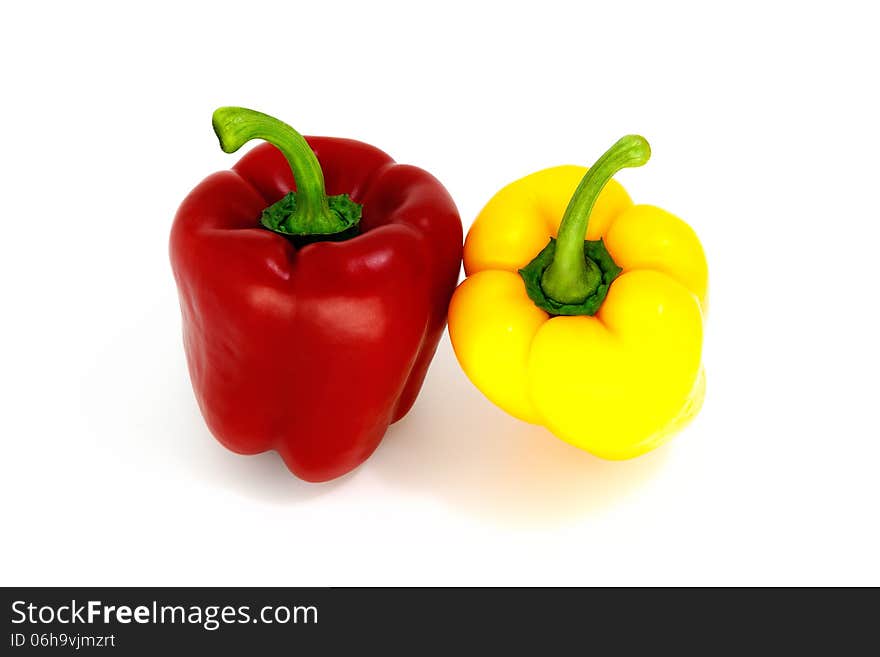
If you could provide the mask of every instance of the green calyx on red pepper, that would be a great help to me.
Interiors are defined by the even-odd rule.
[[[261,139],[273,144],[283,153],[293,173],[298,188],[263,210],[260,222],[265,228],[288,237],[298,246],[318,241],[341,241],[357,235],[363,207],[351,199],[348,194],[326,195],[323,173],[317,159],[303,136],[284,122],[257,111],[238,107],[221,107],[214,112],[212,119],[213,128],[225,153],[234,153],[251,139]]]
[[[623,168],[643,166],[649,159],[651,152],[648,142],[639,135],[628,135],[619,140],[599,158],[584,176],[570,200],[560,225],[557,240],[551,239],[548,245],[525,267],[518,271],[525,282],[527,294],[538,307],[554,315],[594,315],[603,303],[612,282],[623,271],[613,260],[602,240],[591,241],[585,239],[591,211],[601,191],[612,177]]]

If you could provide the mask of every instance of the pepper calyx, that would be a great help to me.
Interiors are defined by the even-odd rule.
[[[542,287],[542,280],[544,273],[553,262],[556,251],[557,240],[552,237],[546,247],[525,267],[519,270],[529,297],[538,307],[553,315],[573,316],[578,315],[595,315],[607,295],[611,284],[623,270],[614,261],[604,244],[603,240],[584,240],[583,251],[585,261],[589,270],[596,274],[599,282],[589,295],[581,302],[567,303],[559,302],[547,294]]]
[[[362,214],[362,206],[351,199],[347,193],[327,197],[328,212],[304,222],[297,212],[297,192],[291,191],[278,201],[263,210],[260,221],[265,228],[288,237],[298,246],[318,241],[341,241],[356,236],[359,232],[359,224]]]

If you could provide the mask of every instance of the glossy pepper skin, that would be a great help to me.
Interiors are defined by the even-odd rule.
[[[192,383],[202,414],[215,437],[230,450],[246,455],[276,449],[292,472],[307,481],[326,481],[357,468],[375,450],[389,425],[403,417],[414,403],[445,325],[448,302],[456,284],[461,258],[462,227],[456,207],[446,190],[432,175],[416,167],[398,164],[378,148],[348,139],[309,137],[307,143],[317,157],[328,194],[346,194],[363,208],[358,235],[334,242],[334,236],[319,234],[316,241],[300,246],[261,225],[261,213],[296,188],[291,162],[271,143],[257,145],[230,170],[211,174],[186,197],[176,215],[170,237],[171,262],[179,290],[185,350]],[[254,136],[263,138],[276,127],[267,116],[239,108],[220,108],[213,121],[227,153]],[[276,121],[287,130],[281,140],[300,135]],[[224,137],[223,131],[247,133]]]
[[[657,447],[698,413],[705,389],[701,356],[708,273],[703,249],[694,231],[676,216],[651,205],[634,205],[625,189],[610,177],[622,167],[644,165],[651,153],[645,139],[631,135],[619,141],[591,168],[564,166],[539,171],[502,189],[484,208],[468,233],[463,256],[467,277],[454,294],[449,311],[449,331],[457,357],[471,381],[495,404],[522,420],[544,426],[565,441],[606,459],[629,459]],[[586,252],[610,254],[606,272]],[[547,249],[554,255],[550,266],[535,255]]]

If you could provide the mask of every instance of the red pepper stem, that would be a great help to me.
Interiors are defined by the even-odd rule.
[[[584,243],[591,211],[600,193],[609,180],[623,168],[641,166],[647,162],[651,153],[649,144],[642,136],[629,135],[620,139],[598,159],[585,175],[570,200],[560,225],[553,261],[544,272],[541,281],[541,287],[546,295],[561,304],[576,304],[582,302],[595,292],[602,280],[600,268],[585,256]]]
[[[326,224],[333,219],[325,189],[324,177],[319,162],[303,136],[290,126],[275,118],[257,111],[239,107],[222,107],[213,112],[212,125],[224,152],[232,154],[252,139],[262,139],[273,144],[283,153],[291,168],[296,184],[296,209],[288,222],[301,227],[299,232],[320,234],[334,232],[326,229]]]

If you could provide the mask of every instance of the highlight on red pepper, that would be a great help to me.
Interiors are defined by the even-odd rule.
[[[213,126],[224,152],[233,153],[253,138],[266,140],[242,157],[232,169],[211,174],[186,197],[177,212],[170,235],[170,258],[179,293],[186,356],[195,396],[210,431],[228,449],[246,455],[276,449],[292,473],[308,481],[325,481],[349,472],[371,456],[390,424],[402,418],[414,404],[445,325],[448,304],[456,284],[462,256],[462,224],[454,202],[438,180],[422,169],[396,163],[387,154],[369,144],[347,139],[303,136],[281,121],[253,110],[225,106],[214,113]]]

